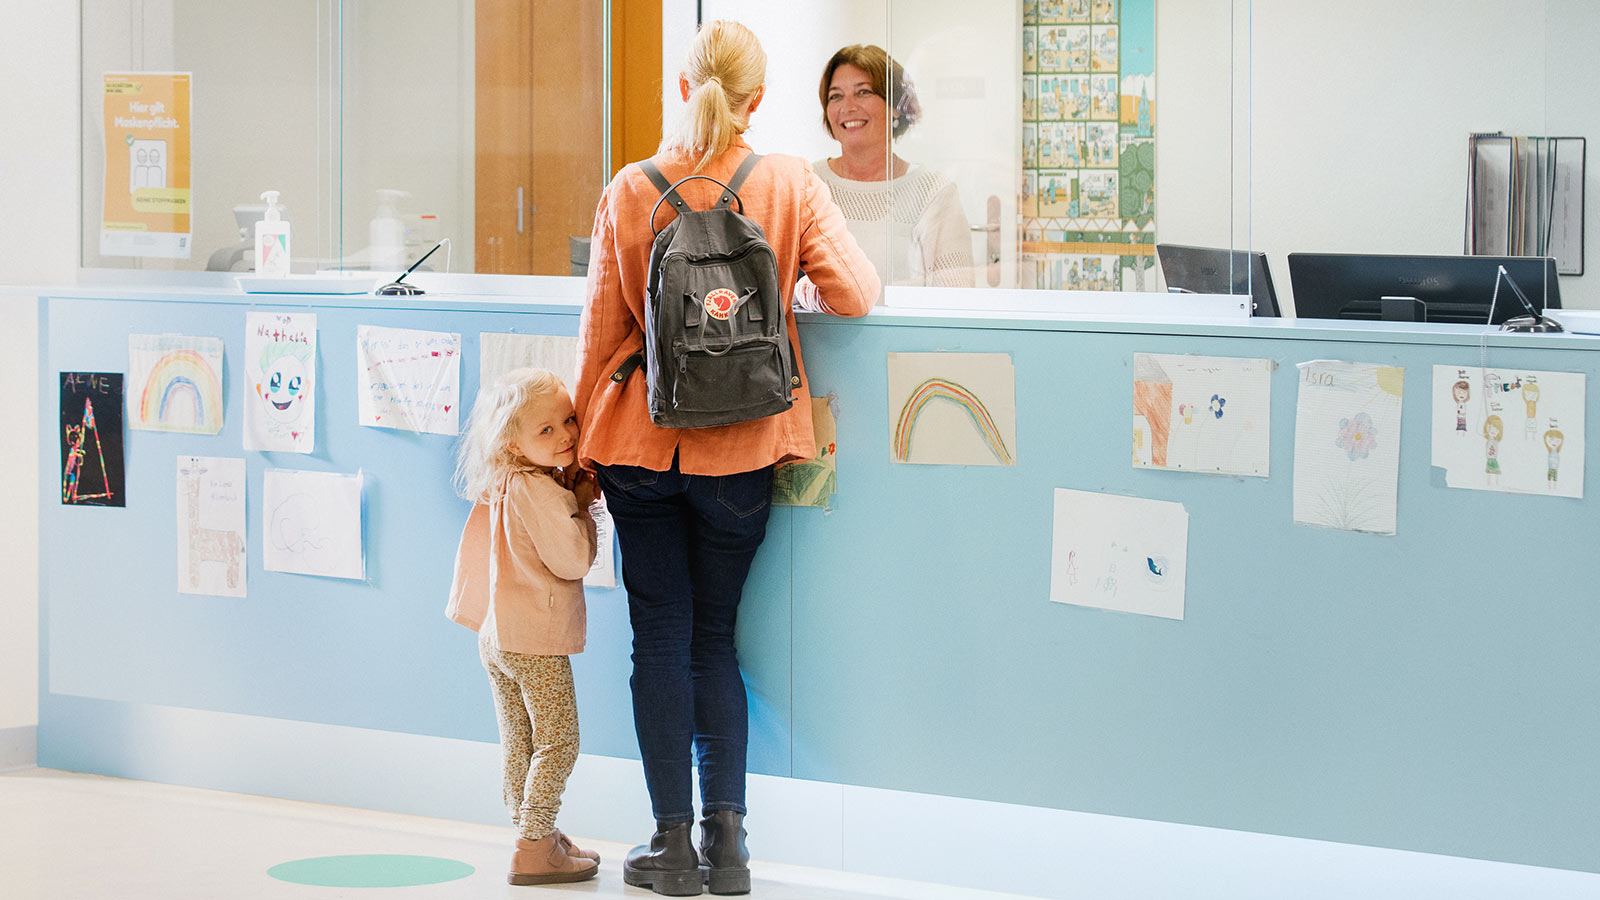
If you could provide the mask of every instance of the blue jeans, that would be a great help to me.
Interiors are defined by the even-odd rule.
[[[636,731],[655,820],[664,823],[692,822],[694,809],[691,788],[691,748],[699,767],[702,811],[732,810],[744,814],[748,717],[746,695],[734,645],[737,608],[752,561],[763,539],[770,508],[772,467],[728,476],[684,475],[675,462],[665,473],[634,466],[599,466],[597,475],[620,542],[633,636],[631,690]]]

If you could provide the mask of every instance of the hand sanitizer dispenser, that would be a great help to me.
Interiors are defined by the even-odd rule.
[[[270,190],[262,193],[261,198],[269,204],[263,219],[255,223],[254,260],[256,275],[268,277],[282,277],[290,275],[290,222],[282,219],[278,202],[279,192]]]
[[[409,195],[404,190],[378,189],[379,203],[377,212],[369,225],[369,269],[399,269],[405,265],[405,228],[395,206],[400,199]]]

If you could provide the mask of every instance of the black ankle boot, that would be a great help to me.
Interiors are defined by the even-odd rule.
[[[745,894],[751,891],[751,880],[748,866],[749,856],[746,846],[747,833],[743,826],[744,814],[729,810],[719,810],[707,814],[701,821],[702,835],[700,847],[702,864],[709,891],[714,894]]]
[[[692,842],[692,822],[674,823],[657,822],[657,829],[648,846],[640,845],[629,852],[624,862],[624,882],[629,885],[648,887],[656,893],[671,896],[695,896],[702,892],[703,878]]]

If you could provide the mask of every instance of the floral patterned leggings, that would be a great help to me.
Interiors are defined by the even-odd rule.
[[[479,643],[480,657],[489,676],[497,714],[504,769],[504,800],[523,839],[539,840],[553,832],[565,784],[579,753],[579,735],[574,687],[569,657],[516,654],[492,647],[485,636]]]

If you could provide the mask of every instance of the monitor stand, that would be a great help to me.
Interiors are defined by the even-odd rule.
[[[1381,308],[1381,320],[1389,321],[1426,322],[1426,304],[1416,297],[1386,296],[1380,298]]]

